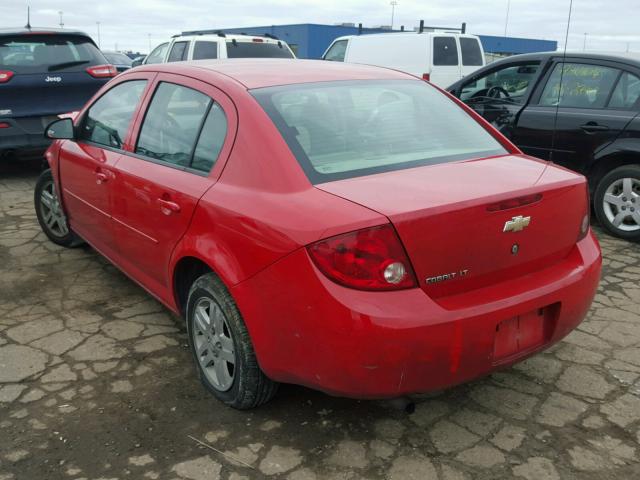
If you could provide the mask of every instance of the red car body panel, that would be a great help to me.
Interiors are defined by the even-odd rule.
[[[237,60],[151,65],[123,73],[98,92],[89,105],[115,84],[137,78],[149,81],[120,152],[71,141],[55,141],[47,154],[72,228],[174,312],[181,312],[173,277],[179,262],[194,257],[207,264],[223,281],[235,299],[249,331],[261,368],[274,380],[297,383],[341,395],[372,398],[432,390],[460,383],[521,359],[558,341],[583,319],[591,303],[600,276],[600,249],[592,233],[578,241],[580,225],[587,208],[585,178],[524,155],[475,114],[471,114],[505,146],[510,155],[408,169],[312,185],[272,121],[247,89],[315,81],[412,78],[402,73],[371,67],[306,61]],[[178,83],[208,94],[224,108],[229,127],[220,157],[208,177],[147,161],[132,153],[152,92],[160,80]],[[338,234],[390,223],[394,226],[408,254],[420,288],[388,292],[359,291],[333,283],[316,268],[305,247],[314,242]],[[526,231],[502,234],[502,225],[515,215],[532,215],[532,224]],[[540,193],[543,199],[517,208],[490,210],[491,206],[510,199]],[[528,336],[530,343],[514,344],[510,330],[516,322],[524,333],[534,322],[543,326]],[[446,283],[426,284],[428,277],[465,269],[469,274]],[[521,250],[517,256],[510,252],[515,243]],[[557,215],[561,203],[566,214]],[[81,120],[87,107],[75,119]]]

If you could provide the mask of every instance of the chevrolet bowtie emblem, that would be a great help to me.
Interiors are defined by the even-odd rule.
[[[521,216],[517,216],[506,222],[505,221],[503,232],[518,232],[523,230],[530,224],[531,218],[530,216],[525,217]]]

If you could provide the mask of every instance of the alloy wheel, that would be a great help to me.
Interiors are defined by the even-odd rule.
[[[603,211],[608,221],[616,228],[625,232],[635,232],[640,230],[640,179],[636,178],[620,178],[610,184],[605,193],[603,199]]]
[[[50,180],[44,184],[41,191],[40,198],[40,207],[42,219],[52,235],[59,238],[65,237],[69,232],[67,221],[55,189],[54,181]]]
[[[219,391],[227,391],[232,387],[235,375],[236,360],[234,344],[226,318],[222,310],[214,300],[205,297],[198,300],[194,310],[194,319],[192,333],[192,338],[199,364],[204,374],[212,385]]]

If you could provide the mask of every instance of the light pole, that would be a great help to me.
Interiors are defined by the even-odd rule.
[[[62,28],[64,27],[63,18],[63,11],[58,11],[60,19],[59,26],[60,24],[60,28]]]
[[[390,4],[392,8],[391,17],[391,30],[393,30],[394,22],[394,18],[395,6],[399,5],[397,4],[399,3],[395,0],[391,0]]]
[[[586,45],[588,33],[586,31],[584,34],[583,47],[583,51],[587,50],[586,49]]]
[[[511,0],[507,0],[507,5],[505,21],[504,32],[504,37],[508,36],[507,35],[508,19],[509,21],[510,6]]]
[[[98,20],[96,23],[97,27],[98,41],[98,47],[101,48],[100,28],[100,23]]]

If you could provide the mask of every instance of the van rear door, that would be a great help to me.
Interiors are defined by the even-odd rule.
[[[466,76],[485,65],[484,52],[479,38],[475,36],[459,36],[458,38],[461,56],[461,78]]]
[[[431,70],[429,80],[436,85],[445,88],[461,78],[461,74],[460,55],[457,41],[455,35],[439,34],[433,34],[431,40]]]

